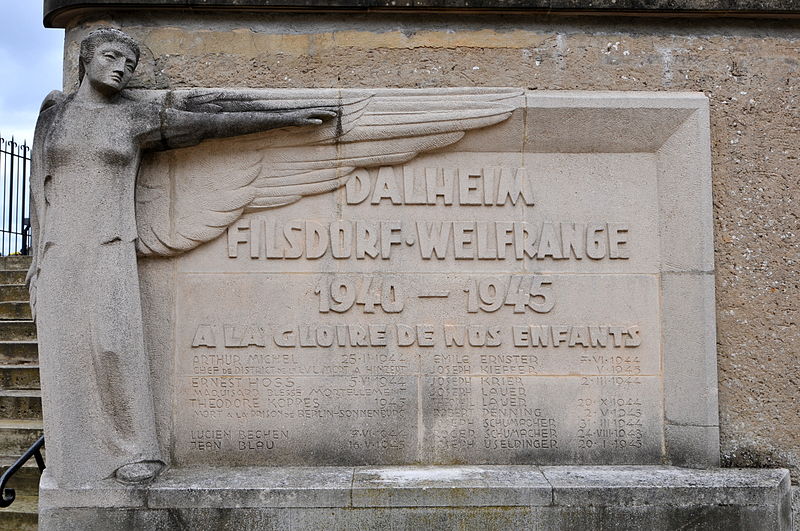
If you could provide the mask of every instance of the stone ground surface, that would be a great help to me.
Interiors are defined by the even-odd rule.
[[[798,98],[800,94],[800,37],[797,20],[701,19],[540,16],[354,14],[310,16],[306,14],[236,15],[215,19],[196,13],[169,13],[152,16],[122,13],[79,23],[67,33],[65,86],[70,89],[76,81],[78,42],[97,22],[117,24],[145,44],[137,85],[158,88],[205,86],[267,87],[404,87],[505,86],[538,89],[700,91],[710,98],[714,192],[719,388],[722,459],[725,466],[788,467],[796,484],[800,478],[800,363],[800,328],[797,323],[800,288],[797,272],[800,249],[800,211]]]
[[[29,257],[1,257],[0,262],[0,472],[4,472],[42,433],[41,411],[35,330],[32,323],[24,280],[30,261]],[[11,506],[0,510],[0,531],[27,531],[36,529],[39,473],[35,463],[32,459],[12,478],[8,485],[16,490],[16,499]]]

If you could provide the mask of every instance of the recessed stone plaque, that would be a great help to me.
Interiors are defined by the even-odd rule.
[[[388,116],[430,118],[422,110],[434,100],[462,113],[493,107],[491,121],[471,123],[447,142],[410,146],[404,156],[368,159],[349,142],[296,142],[280,131],[223,140],[149,156],[140,170],[137,213],[143,254],[178,256],[140,261],[147,345],[152,358],[160,440],[175,467],[198,465],[603,464],[714,464],[718,458],[711,208],[707,100],[699,94],[436,90],[340,90],[335,97],[362,107],[358,127],[382,126]],[[311,187],[329,157],[354,158],[349,168],[338,168],[336,186],[278,201],[270,186]],[[300,98],[304,91],[275,91],[275,98]],[[219,216],[211,222],[194,220],[203,210]],[[304,177],[297,180],[297,161],[305,162]],[[229,199],[247,188],[246,201]],[[184,227],[203,225],[200,237]]]

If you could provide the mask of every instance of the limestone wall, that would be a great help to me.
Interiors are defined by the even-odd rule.
[[[713,17],[661,18],[605,16],[373,13],[312,14],[305,12],[274,14],[166,11],[156,14],[139,11],[108,16],[86,15],[67,24],[65,87],[69,90],[76,84],[78,43],[89,30],[101,24],[121,27],[145,45],[135,85],[153,88],[209,86],[254,87],[412,87],[501,86],[544,89],[702,91],[710,98],[715,221],[719,388],[722,460],[728,466],[790,467],[795,484],[800,478],[800,330],[797,325],[800,296],[800,208],[798,99],[800,95],[800,36],[797,19],[753,19]]]

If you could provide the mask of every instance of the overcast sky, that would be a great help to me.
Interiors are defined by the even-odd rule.
[[[62,88],[62,56],[64,31],[60,29],[45,29],[42,24],[42,0],[0,0],[0,67],[0,136],[9,139],[12,135],[17,139],[32,141],[37,114],[44,97],[52,90]]]

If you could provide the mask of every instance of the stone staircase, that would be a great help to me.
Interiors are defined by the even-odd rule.
[[[4,472],[42,433],[41,398],[35,325],[31,319],[27,290],[24,285],[25,276],[30,263],[29,256],[0,257],[0,472]],[[33,458],[11,480],[8,486],[16,489],[16,500],[10,507],[0,510],[0,531],[27,531],[37,529],[37,511],[39,471]]]

